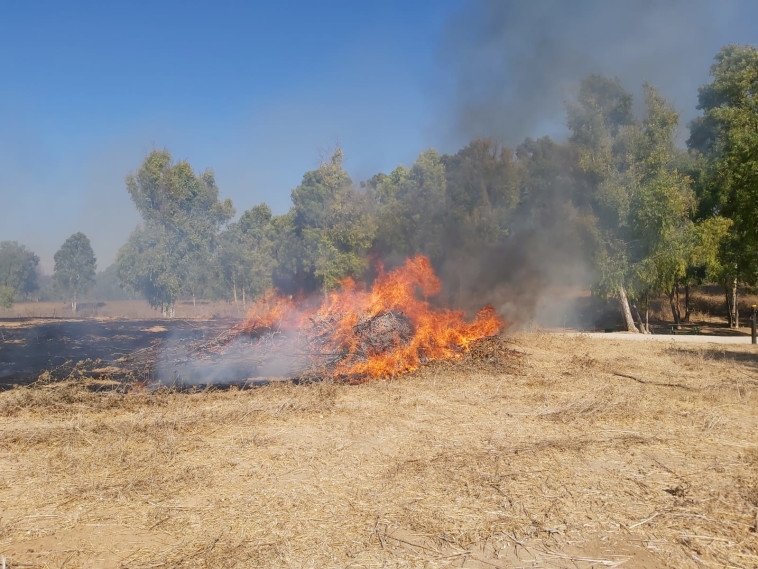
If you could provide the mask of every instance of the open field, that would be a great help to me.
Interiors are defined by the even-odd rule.
[[[102,318],[121,318],[147,320],[161,319],[161,312],[153,308],[144,300],[118,300],[114,301],[80,302],[76,315],[72,314],[70,304],[58,301],[28,302],[20,302],[15,304],[10,308],[0,308],[0,318],[89,318],[93,317]],[[236,306],[232,303],[216,301],[199,301],[194,303],[187,301],[181,301],[176,304],[175,319],[201,319],[205,320],[215,318],[241,318],[245,316],[246,309],[241,302]]]
[[[277,384],[255,389],[184,393],[138,390],[127,393],[89,389],[87,380],[41,384],[0,392],[0,553],[12,567],[467,567],[471,568],[516,567],[758,567],[758,352],[750,345],[641,343],[544,334],[506,336],[505,345],[524,354],[438,363],[393,381],[350,386],[327,382],[303,385]]]

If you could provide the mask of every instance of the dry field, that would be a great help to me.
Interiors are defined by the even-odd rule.
[[[493,362],[440,363],[393,381],[350,386],[331,383],[270,385],[259,389],[181,393],[165,391],[98,392],[84,382],[43,384],[0,392],[0,551],[8,568],[331,567],[497,567],[754,568],[758,565],[758,354],[753,347],[628,342],[525,333],[505,340],[525,355]]]
[[[151,319],[161,318],[161,312],[153,308],[144,300],[120,300],[116,301],[84,302],[79,303],[77,314],[73,315],[69,304],[56,301],[28,302],[20,302],[7,309],[0,307],[0,318],[89,318],[93,317],[104,318]],[[176,306],[175,319],[197,319],[204,320],[221,317],[243,318],[251,303],[243,306],[241,302],[237,305],[230,303],[218,301],[199,301],[194,304],[190,301],[179,301]]]

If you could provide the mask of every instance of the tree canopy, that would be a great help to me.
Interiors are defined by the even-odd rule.
[[[70,299],[72,310],[76,314],[77,306],[77,301],[80,295],[88,290],[95,283],[96,259],[89,240],[82,232],[76,232],[68,238],[54,256],[55,261],[53,279],[57,287]]]
[[[38,289],[37,270],[39,262],[39,257],[24,246],[15,241],[1,241],[0,246],[0,306],[10,307],[18,296],[27,297]]]
[[[128,242],[120,249],[117,260],[119,276],[123,283],[142,293],[152,306],[161,308],[164,315],[173,316],[175,303],[182,292],[192,294],[203,285],[207,272],[200,270],[210,257],[219,228],[233,217],[234,210],[230,200],[218,201],[218,189],[212,171],[208,170],[197,176],[186,161],[175,163],[167,150],[151,152],[136,173],[127,177],[126,184],[132,200],[143,218],[144,223],[134,231]]]

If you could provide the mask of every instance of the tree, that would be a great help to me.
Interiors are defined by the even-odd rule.
[[[0,286],[0,307],[5,308],[12,308],[15,298],[15,291],[12,287],[5,285]]]
[[[329,161],[318,168],[305,174],[301,183],[291,194],[293,206],[290,213],[275,225],[285,245],[278,258],[281,264],[277,280],[296,290],[306,291],[320,289],[325,292],[335,287],[339,281],[348,276],[360,276],[368,267],[368,253],[375,235],[374,221],[370,213],[370,205],[367,195],[356,189],[342,165],[343,153],[338,148]]]
[[[27,296],[38,289],[37,267],[39,262],[38,256],[16,241],[1,241],[0,246],[0,288],[1,306],[10,307],[18,296]]]
[[[373,202],[377,220],[377,231],[373,249],[382,256],[399,259],[418,254],[427,255],[437,266],[445,256],[445,244],[454,226],[449,223],[446,170],[442,158],[435,149],[422,152],[410,169],[399,165],[390,175],[378,174],[367,183]]]
[[[578,152],[572,144],[558,144],[546,136],[537,140],[527,139],[516,148],[519,174],[519,203],[510,216],[505,259],[524,260],[508,271],[517,279],[530,283],[531,290],[537,290],[544,283],[586,287],[592,284],[592,253],[595,243],[596,221],[591,211],[589,186],[586,177],[578,167]],[[537,302],[538,294],[528,297]]]
[[[87,295],[91,298],[103,301],[130,300],[140,298],[132,291],[127,291],[121,284],[119,277],[116,263],[113,263],[105,269],[97,272],[95,276],[95,283]]]
[[[674,137],[678,114],[652,86],[644,84],[646,115],[640,122],[631,115],[631,98],[623,89],[618,81],[592,75],[582,83],[579,100],[569,111],[569,123],[573,132],[571,140],[579,152],[579,162],[594,190],[594,196],[588,201],[596,217],[595,263],[599,290],[617,295],[628,331],[649,332],[648,301],[651,293],[663,291],[668,295],[675,324],[680,324],[679,287],[693,261],[695,234],[692,220],[696,203],[691,180],[677,168],[680,153],[675,148]],[[640,316],[640,307],[644,308],[645,320]]]
[[[160,308],[164,317],[172,317],[174,313],[174,306],[180,292],[182,272],[182,258],[176,250],[176,238],[154,222],[147,222],[132,233],[127,243],[119,249],[116,262],[119,278],[124,285],[142,294],[152,307]]]
[[[618,297],[627,330],[637,332],[630,306],[628,290],[630,271],[630,264],[628,244],[632,241],[629,219],[631,200],[631,184],[626,158],[631,141],[632,127],[634,120],[631,110],[631,95],[625,91],[618,79],[610,79],[601,75],[590,75],[582,81],[577,101],[568,108],[568,125],[572,132],[570,143],[577,149],[579,168],[583,171],[592,190],[589,206],[594,213],[595,223],[590,232],[594,237],[594,260],[597,276],[597,290],[602,293],[610,293]]]
[[[256,297],[272,286],[276,261],[273,255],[274,239],[274,219],[269,205],[261,204],[243,213],[239,220],[228,227],[219,237],[215,258],[216,270],[219,277],[218,281],[224,285],[226,299],[230,290],[234,301],[237,305],[239,292],[244,306],[247,296]]]
[[[692,180],[680,172],[676,166],[678,152],[673,142],[679,115],[652,86],[644,84],[647,113],[633,142],[629,165],[633,186],[630,207],[632,233],[635,238],[632,269],[635,281],[634,288],[644,295],[646,316],[643,328],[648,331],[647,313],[649,292],[662,289],[668,296],[675,325],[679,325],[682,319],[679,304],[679,288],[692,261],[695,234],[692,216],[695,210],[695,198],[691,186]]]
[[[726,292],[731,326],[738,326],[737,287],[739,280],[754,285],[758,280],[758,169],[758,49],[752,46],[727,45],[717,54],[711,70],[712,81],[699,89],[699,107],[704,113],[691,124],[690,148],[703,154],[709,162],[704,193],[708,198],[714,213],[723,215],[732,222],[721,253],[721,263],[725,270],[722,276],[726,288],[731,287],[731,296]]]
[[[197,176],[186,161],[174,163],[168,150],[150,152],[137,173],[127,177],[126,184],[132,200],[143,218],[144,223],[134,231],[129,240],[119,251],[117,260],[119,277],[124,284],[142,293],[152,306],[161,309],[164,316],[173,316],[175,303],[181,293],[194,294],[200,288],[207,273],[219,230],[235,213],[230,200],[219,201],[217,185],[212,171],[208,170]]]
[[[77,312],[77,298],[95,283],[96,259],[89,240],[83,233],[78,232],[68,238],[54,256],[55,261],[53,278],[56,285],[70,300],[73,314]]]
[[[443,223],[446,246],[457,258],[479,253],[486,247],[499,244],[509,233],[511,223],[520,199],[521,172],[517,168],[512,151],[491,140],[479,139],[473,141],[454,155],[442,157],[446,176],[446,205]]]

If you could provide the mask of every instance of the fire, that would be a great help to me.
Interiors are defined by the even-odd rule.
[[[389,377],[416,369],[426,361],[460,357],[474,340],[496,334],[505,327],[491,306],[483,307],[472,322],[466,322],[463,311],[434,308],[427,299],[440,293],[441,284],[427,257],[417,256],[406,260],[404,265],[388,272],[380,267],[378,276],[370,290],[349,278],[342,281],[339,288],[331,293],[317,306],[307,307],[307,302],[269,292],[253,305],[239,330],[256,337],[270,331],[305,332],[311,347],[315,344],[322,353],[339,354],[333,373],[334,377],[355,382]]]

